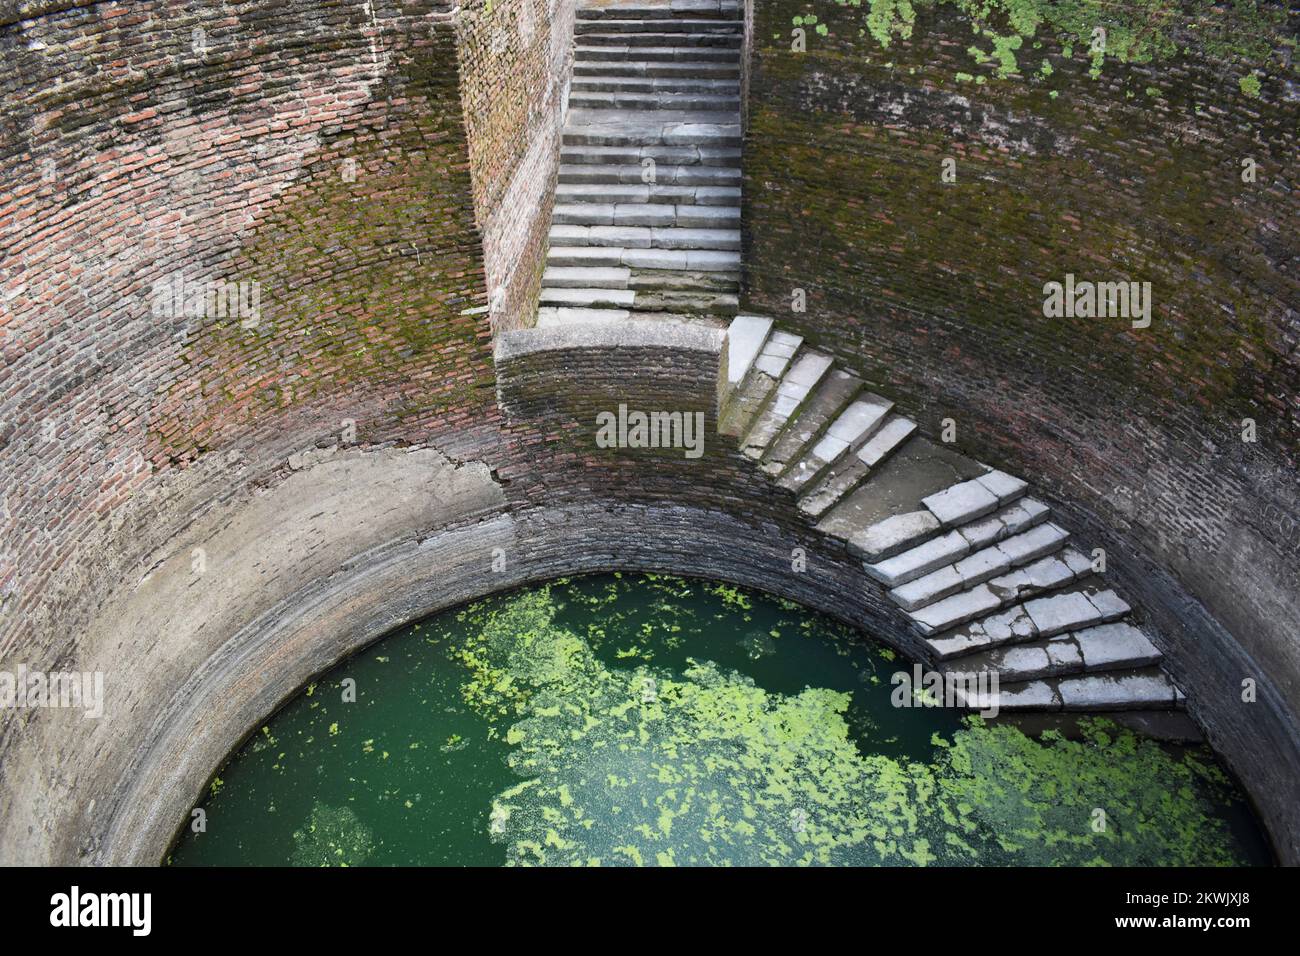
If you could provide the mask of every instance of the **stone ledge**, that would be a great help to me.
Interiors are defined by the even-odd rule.
[[[631,320],[626,322],[578,324],[519,330],[498,335],[495,350],[495,361],[499,364],[540,352],[561,350],[631,348],[664,348],[718,354],[725,336],[722,330],[689,324]]]

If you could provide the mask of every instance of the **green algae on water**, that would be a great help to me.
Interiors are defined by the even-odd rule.
[[[488,599],[406,629],[339,666],[280,711],[220,772],[224,783],[204,798],[208,831],[184,836],[171,854],[174,865],[249,863],[346,866],[407,864],[624,865],[1226,864],[1264,861],[1257,845],[1240,837],[1244,811],[1230,783],[1203,749],[1175,750],[1100,721],[1087,723],[1077,740],[1050,734],[1034,740],[1011,726],[992,726],[942,710],[891,707],[889,674],[911,663],[839,623],[744,588],[665,576],[609,575],[575,579]],[[355,703],[342,703],[342,680],[355,681]]]

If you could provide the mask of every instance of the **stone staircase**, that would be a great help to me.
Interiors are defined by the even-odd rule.
[[[775,484],[795,495],[799,508],[819,531],[843,541],[908,619],[939,669],[955,675],[998,675],[998,708],[1010,711],[1163,711],[1183,708],[1184,698],[1160,667],[1161,653],[1129,619],[1130,610],[1022,480],[984,466],[922,436],[913,422],[826,355],[761,316],[739,315],[741,146],[740,75],[744,25],[737,0],[590,0],[576,12],[574,72],[537,327],[651,321],[693,323],[726,330],[718,424]],[[989,701],[967,697],[964,705],[983,710]]]
[[[1095,573],[1092,561],[1051,518],[1051,508],[1030,495],[1025,481],[975,462],[919,434],[916,425],[824,354],[760,316],[740,315],[731,322],[726,339],[719,399],[719,431],[738,439],[742,451],[779,486],[796,494],[799,507],[819,531],[842,540],[908,619],[941,671],[964,675],[998,675],[998,708],[1010,711],[1155,711],[1182,708],[1185,698],[1160,667],[1161,653],[1129,619],[1130,606]],[[963,700],[968,707],[983,708],[990,702],[977,696]]]
[[[641,319],[700,322],[722,327],[737,311],[740,274],[740,62],[744,28],[739,4],[728,0],[677,0],[671,3],[628,3],[580,7],[576,13],[574,69],[537,326]]]

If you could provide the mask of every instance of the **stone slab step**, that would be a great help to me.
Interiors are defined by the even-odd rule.
[[[574,47],[574,63],[605,63],[630,61],[644,63],[718,63],[739,64],[741,50],[717,47],[683,46],[668,46],[658,47],[623,44],[619,45],[588,45],[584,43]]]
[[[566,126],[561,138],[564,144],[574,146],[633,146],[650,145],[739,146],[742,138],[739,123],[696,122],[654,122],[655,110],[650,112],[627,115],[638,119]],[[660,111],[664,116],[675,115],[678,111]]]
[[[1027,530],[1045,520],[1050,512],[1048,507],[1035,499],[1023,498],[986,517],[929,539],[893,557],[875,564],[864,563],[867,573],[887,587],[897,587],[965,557],[973,551]]]
[[[634,76],[680,78],[700,77],[705,78],[740,78],[740,62],[714,62],[702,61],[680,62],[630,60],[608,61],[596,60],[576,61],[573,65],[573,76]]]
[[[547,254],[547,266],[625,266],[637,270],[659,270],[736,273],[740,271],[740,255],[738,251],[726,250],[665,249],[653,248],[629,248],[617,245],[604,246],[564,245],[552,245]]]
[[[739,311],[738,295],[724,292],[662,289],[636,290],[633,305],[636,310],[696,314],[707,314],[731,317]]]
[[[1007,573],[1014,569],[1054,553],[1062,548],[1069,536],[1065,530],[1051,522],[1041,524],[989,546],[972,552],[954,562],[892,589],[888,593],[891,600],[908,611],[914,611]]]
[[[700,93],[675,92],[671,93],[611,93],[607,92],[591,93],[576,91],[570,93],[569,106],[577,108],[614,108],[624,110],[679,110],[740,111],[739,95],[716,95]]]
[[[1185,697],[1158,666],[1133,671],[1053,678],[1003,686],[994,694],[983,700],[977,694],[965,701],[966,706],[983,710],[993,704],[1001,711],[1049,711],[1102,712],[1136,710],[1176,709],[1184,706]]]
[[[740,148],[705,145],[673,145],[651,144],[640,146],[562,146],[560,155],[562,165],[604,165],[631,166],[638,170],[637,182],[641,181],[640,174],[644,169],[644,161],[648,159],[658,165],[657,182],[666,183],[662,167],[676,166],[724,167],[734,171],[726,175],[739,175],[741,152]]]
[[[992,606],[984,614],[975,614],[966,620],[926,637],[926,642],[937,659],[944,660],[1005,645],[1050,637],[1120,620],[1130,609],[1113,591],[1094,581],[1082,580],[1086,574],[1068,577],[1054,591],[1024,600],[1012,601],[1005,606]],[[1057,560],[1049,557],[1043,563]]]
[[[700,93],[714,95],[739,96],[739,78],[712,79],[699,77],[649,77],[627,76],[576,76],[571,82],[571,92],[652,93]]]
[[[755,315],[737,315],[729,325],[724,356],[724,402],[727,393],[733,390],[742,382],[757,358],[773,327],[773,319]]]
[[[802,344],[802,337],[774,329],[767,337],[741,385],[733,390],[720,410],[718,431],[738,438],[766,403]]]
[[[727,207],[737,207],[740,200],[740,188],[736,186],[688,185],[666,185],[638,183],[561,183],[556,188],[556,203],[565,205],[576,204],[610,205],[643,203],[671,205],[697,205]]]
[[[542,281],[544,287],[555,289],[581,289],[586,288],[619,290],[628,288],[632,272],[630,268],[618,266],[586,267],[549,266],[545,269]]]
[[[945,664],[944,670],[957,670],[967,673],[998,673],[1000,682],[1009,683],[1078,673],[1140,668],[1158,664],[1163,656],[1140,629],[1127,622],[1116,622],[1075,630],[1049,638],[1008,645],[955,658]]]
[[[630,290],[608,289],[560,288],[544,288],[540,290],[539,303],[545,306],[559,306],[573,308],[631,308],[636,302],[637,294]]]
[[[942,527],[948,528],[967,523],[988,514],[1023,495],[1027,489],[1027,483],[1019,479],[999,471],[991,471],[987,474],[954,485],[941,492],[924,498],[921,503],[938,518]]]
[[[657,164],[651,168],[643,165],[629,166],[622,165],[566,163],[559,168],[558,180],[561,185],[609,185],[630,187],[649,186],[648,201],[656,201],[654,190],[689,189],[734,190],[734,202],[739,202],[739,185],[743,179],[739,168],[706,166],[681,166]],[[648,185],[647,177],[653,179],[653,185]]]
[[[558,203],[553,207],[552,223],[562,225],[620,226],[655,226],[694,229],[738,229],[740,224],[740,207],[730,206],[638,202],[608,204],[595,202]]]
[[[811,487],[824,478],[830,468],[842,459],[846,459],[882,425],[893,407],[892,401],[871,393],[861,396],[840,413],[809,451],[788,468],[778,480],[780,486],[796,492]]]
[[[835,363],[830,355],[805,348],[798,355],[777,386],[769,403],[760,413],[749,429],[741,443],[742,454],[757,460],[792,417],[798,415],[813,392]]]
[[[778,477],[794,462],[804,455],[826,432],[832,423],[862,391],[863,383],[861,379],[840,369],[832,369],[798,415],[793,418],[775,441],[770,444],[764,453],[760,467],[769,476]]]
[[[836,465],[826,477],[800,498],[798,508],[813,519],[824,515],[865,480],[868,475],[915,433],[917,424],[901,415],[890,415],[880,426],[847,460],[847,464]],[[838,521],[820,522],[818,529],[848,541],[854,529],[842,526]]]
[[[743,22],[735,19],[677,18],[601,18],[594,20],[579,18],[575,23],[575,34],[586,37],[592,34],[609,33],[620,34],[674,32],[695,35],[743,35]],[[671,19],[671,23],[665,24],[663,19]]]
[[[1091,563],[1073,548],[1064,548],[1058,553],[1031,562],[976,586],[908,613],[918,631],[925,636],[945,631],[1003,608],[1020,600],[1060,589],[1092,573]],[[1060,631],[1047,631],[1040,628],[1039,636],[1049,636]]]
[[[667,3],[647,3],[631,0],[596,6],[580,6],[575,14],[578,21],[642,20],[646,21],[663,20],[680,20],[693,18],[734,20],[738,22],[741,8],[739,0],[671,0]]]
[[[633,270],[626,286],[643,294],[720,292],[733,293],[739,292],[741,276],[739,272],[705,271]]]
[[[739,24],[727,24],[727,29],[719,31],[665,29],[662,24],[658,24],[659,32],[653,32],[643,29],[619,29],[611,25],[609,29],[593,30],[578,30],[576,34],[583,46],[649,47],[668,48],[699,47],[713,47],[739,49],[743,40],[743,33],[735,27]],[[657,25],[627,21],[640,27]]]
[[[536,326],[543,328],[548,327],[607,322],[621,323],[630,320],[631,312],[626,309],[600,309],[557,307],[541,307],[538,309]]]
[[[551,246],[600,246],[649,249],[702,250],[721,250],[738,251],[740,247],[740,230],[633,226],[588,226],[559,224],[551,227],[550,236]]]

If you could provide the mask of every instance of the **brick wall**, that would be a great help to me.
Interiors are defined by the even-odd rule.
[[[475,228],[454,34],[444,3],[403,0],[214,4],[194,2],[46,4],[51,12],[0,26],[0,81],[6,104],[0,148],[0,357],[0,597],[0,660],[68,655],[96,597],[132,575],[164,529],[124,538],[115,521],[129,498],[153,494],[164,511],[166,473],[219,454],[232,465],[190,504],[199,510],[284,467],[288,454],[342,437],[360,443],[425,441],[489,426],[494,415],[489,329],[470,309],[486,305],[480,238]],[[211,302],[188,312],[158,291],[218,280],[258,290],[257,310],[214,316]]]
[[[482,230],[492,328],[497,331],[530,326],[534,321],[544,262],[559,155],[559,143],[571,67],[575,0],[477,0],[464,6],[456,21],[459,39],[463,101],[476,208]]]
[[[921,7],[912,36],[883,50],[863,29],[862,10],[821,0],[777,0],[757,6],[745,157],[745,308],[765,313],[833,353],[937,435],[941,419],[954,418],[965,452],[1033,479],[1057,500],[1074,502],[1076,518],[1155,568],[1170,570],[1193,601],[1179,612],[1189,647],[1198,638],[1199,600],[1255,660],[1248,672],[1220,674],[1219,703],[1239,702],[1240,679],[1264,675],[1300,713],[1300,277],[1296,275],[1300,213],[1294,166],[1300,128],[1300,99],[1285,35],[1275,38],[1276,57],[1263,65],[1192,52],[1141,66],[1107,62],[1098,79],[1089,78],[1086,53],[1047,39],[1020,52],[1022,74],[1002,79],[971,61],[971,26],[949,7]],[[1123,319],[1043,317],[1043,285],[1069,273],[1091,280],[1149,280],[1155,309],[1150,329],[1134,329]],[[793,18],[812,13],[820,27],[807,26],[807,53],[791,52]],[[1258,97],[1238,84],[1254,67],[1263,78]],[[807,291],[807,312],[790,311],[795,288]],[[1256,421],[1257,443],[1240,440],[1245,418]],[[956,183],[941,179],[943,159],[955,159]],[[1242,182],[1243,159],[1257,163],[1256,182]]]

